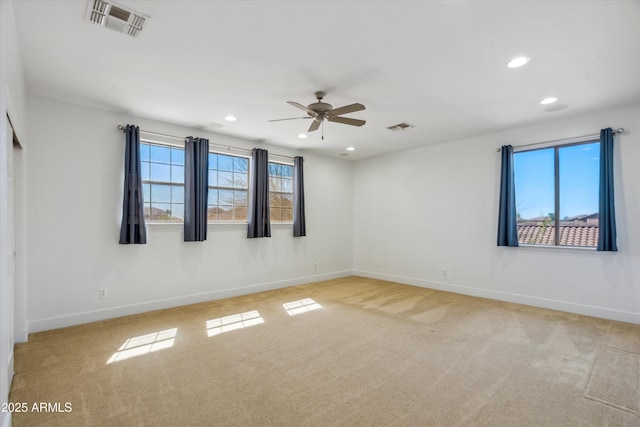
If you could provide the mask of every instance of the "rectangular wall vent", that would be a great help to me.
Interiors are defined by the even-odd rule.
[[[142,30],[145,22],[149,17],[108,1],[100,0],[89,0],[89,3],[86,18],[90,21],[99,25],[121,33],[127,34],[133,37],[137,37]]]
[[[387,127],[387,129],[395,131],[401,130],[405,130],[409,128],[413,128],[414,126],[410,124],[404,122],[391,126]]]

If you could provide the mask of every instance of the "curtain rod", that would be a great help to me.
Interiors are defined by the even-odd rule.
[[[570,140],[577,139],[593,137],[598,137],[601,135],[599,133],[584,135],[573,137],[554,140],[547,141],[521,145],[517,146],[513,146],[513,148],[529,147],[548,144]],[[620,134],[624,132],[624,128],[619,128],[615,130],[614,129],[613,134]],[[501,148],[500,147],[496,149],[496,152],[500,152]]]
[[[172,139],[178,140],[184,142],[187,137],[181,137],[165,134],[143,130],[140,130],[140,132],[149,135],[159,136]],[[230,149],[243,151],[251,153],[253,150],[244,148],[212,143],[209,144],[213,146],[227,148],[225,149],[230,150]],[[275,153],[269,152],[269,155],[272,155],[278,157],[290,159],[294,160],[294,157]],[[117,128],[124,132],[126,126],[118,125]]]

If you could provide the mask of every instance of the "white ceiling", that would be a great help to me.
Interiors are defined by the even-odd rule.
[[[259,1],[121,0],[117,3],[151,16],[139,38],[132,38],[85,21],[88,0],[13,0],[30,93],[275,144],[338,156],[350,145],[357,149],[346,158],[358,159],[412,147],[454,140],[527,124],[539,123],[640,101],[640,0],[566,1],[330,1]],[[313,103],[316,90],[326,90],[326,101],[336,107],[356,102],[364,103],[366,110],[348,115],[368,122],[361,128],[326,122],[322,141],[320,129],[304,141],[296,137],[310,126],[309,119],[267,123],[268,119],[300,117],[306,114],[284,102]],[[538,101],[550,95],[559,97],[563,110],[548,113]],[[519,55],[531,57],[531,63],[519,69],[507,69],[506,62]],[[385,128],[403,121],[416,127],[396,133]],[[223,120],[230,113],[239,119],[232,123]],[[210,127],[213,122],[224,125],[219,129]]]

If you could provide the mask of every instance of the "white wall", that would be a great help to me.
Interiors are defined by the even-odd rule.
[[[626,321],[640,323],[640,221],[639,167],[640,141],[635,130],[640,123],[640,107],[622,109],[438,145],[355,162],[304,153],[309,237],[296,239],[291,236],[291,226],[274,225],[271,239],[245,239],[245,225],[210,225],[208,240],[203,243],[184,243],[180,225],[149,225],[147,245],[118,245],[122,187],[123,134],[115,128],[117,124],[135,123],[147,130],[171,134],[208,136],[212,142],[250,148],[257,143],[105,111],[34,97],[29,102],[30,134],[28,180],[28,319],[31,332],[144,311],[341,276],[355,274]],[[618,253],[600,253],[585,250],[542,248],[499,248],[495,246],[500,155],[494,149],[506,143],[517,145],[594,133],[604,126],[627,127],[627,133],[616,137]],[[267,147],[273,152],[292,155],[299,154],[281,147]],[[77,202],[67,187],[73,185],[83,197]],[[109,298],[98,299],[98,288],[107,288]]]
[[[439,289],[631,322],[640,323],[640,142],[640,106],[635,106],[582,117],[560,120],[545,125],[524,127],[504,132],[421,148],[356,162],[354,169],[354,274]],[[615,137],[615,186],[619,253],[609,253],[572,249],[540,248],[508,248],[496,246],[497,215],[500,156],[495,149],[505,144],[519,145],[597,133],[602,127],[626,127],[628,131]]]
[[[180,136],[190,135],[208,137],[212,143],[254,148],[258,143],[135,117],[34,97],[29,99],[30,141],[28,211],[28,268],[29,284],[28,315],[30,332],[43,330],[121,315],[286,286],[350,274],[352,263],[352,163],[315,154],[295,152],[281,147],[264,147],[277,154],[304,156],[307,224],[307,237],[292,238],[292,225],[272,225],[272,238],[246,239],[247,225],[209,225],[207,241],[184,243],[182,225],[148,225],[148,245],[118,245],[122,198],[124,134],[115,127],[119,124],[137,124],[144,130]],[[98,288],[107,288],[108,298],[98,299]]]
[[[12,166],[25,159],[23,155],[14,157],[8,122],[5,117],[10,116],[15,130],[24,146],[26,142],[25,85],[12,1],[0,1],[0,403],[8,401],[9,388],[13,372],[13,349],[16,338],[21,341],[21,333],[15,334],[16,330],[21,331],[23,326],[23,304],[15,302],[16,295],[23,296],[23,274],[20,270],[14,272],[14,264],[20,269],[15,260],[24,260],[23,246],[19,245],[15,247],[18,252],[14,258],[14,247],[10,244],[15,229],[15,235],[21,238],[21,230],[17,229],[24,225],[15,219],[23,212],[22,205],[16,206],[12,196],[15,182],[20,182],[20,187],[24,186],[22,165]],[[0,412],[0,426],[5,427],[11,424],[10,413]],[[19,195],[15,200],[22,201]]]

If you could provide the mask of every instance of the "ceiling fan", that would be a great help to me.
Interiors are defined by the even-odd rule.
[[[353,126],[362,126],[367,122],[363,120],[344,117],[341,115],[363,110],[365,106],[359,103],[355,103],[334,109],[332,105],[321,101],[326,94],[322,91],[316,91],[315,95],[317,102],[305,106],[299,103],[291,101],[287,101],[287,103],[304,111],[307,112],[308,116],[291,118],[269,120],[269,122],[300,119],[314,119],[309,128],[308,132],[316,131],[325,120],[332,122],[345,124]]]

